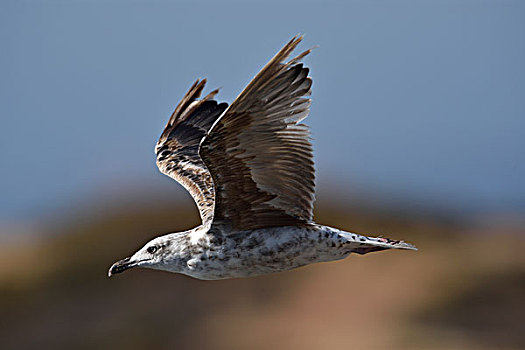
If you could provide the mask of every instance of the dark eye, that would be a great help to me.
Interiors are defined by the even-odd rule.
[[[156,246],[151,246],[147,248],[147,252],[151,254],[153,254],[157,251],[158,247]]]

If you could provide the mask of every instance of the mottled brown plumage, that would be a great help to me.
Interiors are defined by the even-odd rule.
[[[309,95],[312,82],[308,75],[309,70],[299,63],[291,64],[307,54],[309,50],[287,63],[284,62],[302,39],[297,36],[280,50],[236,99],[212,128],[202,143],[200,152],[203,159],[210,169],[216,188],[215,220],[227,220],[237,229],[254,229],[266,227],[294,225],[311,222],[313,215],[314,185],[314,171],[308,126],[298,123],[308,115],[310,103]]]
[[[200,96],[207,80],[197,80],[176,108],[169,120],[156,146],[157,164],[161,172],[171,177],[183,185],[193,197],[198,207],[203,224],[208,223],[213,219],[214,199],[214,187],[212,178],[206,166],[198,154],[199,144],[213,123],[227,107],[226,103],[217,104],[212,98],[219,90],[214,90],[201,100],[197,100]]]
[[[179,182],[191,193],[197,204],[204,224],[211,222],[226,222],[236,229],[246,229],[303,224],[312,221],[314,194],[314,168],[308,127],[300,123],[308,114],[311,101],[308,97],[312,82],[308,75],[309,70],[297,61],[310,52],[306,51],[289,61],[285,62],[303,37],[295,37],[284,46],[225,111],[226,104],[217,104],[213,99],[217,89],[198,102],[206,81],[196,81],[174,111],[157,145],[157,163],[161,171]]]

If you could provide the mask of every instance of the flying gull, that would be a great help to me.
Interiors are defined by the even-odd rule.
[[[309,113],[312,79],[308,76],[309,70],[299,61],[312,50],[305,51],[289,61],[289,56],[303,38],[296,36],[281,49],[255,77],[230,106],[213,100],[218,89],[199,99],[207,80],[196,81],[173,112],[156,146],[157,165],[161,172],[178,181],[194,197],[203,224],[191,230],[163,235],[152,240],[130,257],[116,262],[109,270],[109,276],[137,267],[149,268],[184,274],[200,279],[209,280],[252,276],[283,271],[314,263],[343,259],[351,253],[363,254],[393,248],[416,250],[414,246],[404,242],[381,237],[373,238],[318,224],[313,221],[314,183],[314,166],[308,126],[302,123]]]

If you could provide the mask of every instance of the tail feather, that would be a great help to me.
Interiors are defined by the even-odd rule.
[[[413,245],[400,240],[395,240],[387,238],[381,237],[370,237],[353,234],[351,234],[352,238],[348,244],[356,247],[352,249],[353,253],[361,254],[366,254],[371,252],[380,251],[388,249],[404,249],[417,251],[418,249]]]

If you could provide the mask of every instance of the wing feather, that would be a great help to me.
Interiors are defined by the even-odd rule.
[[[218,90],[213,91],[202,99],[198,100],[206,83],[205,79],[201,81],[197,80],[183,98],[171,116],[156,146],[157,164],[160,171],[179,182],[191,195],[195,201],[199,210],[202,221],[205,224],[213,219],[214,201],[214,189],[213,180],[209,171],[199,155],[199,144],[214,123],[227,107],[226,103],[218,103],[212,98],[217,94]]]
[[[300,225],[311,222],[313,214],[314,188],[314,168],[308,126],[299,123],[308,115],[311,101],[309,97],[312,81],[308,76],[309,70],[298,61],[310,52],[309,49],[290,61],[285,62],[303,37],[295,37],[284,46],[256,76],[232,104],[216,122],[201,143],[200,154],[210,171],[215,187],[214,221],[227,221],[236,229],[244,230],[275,226]]]

